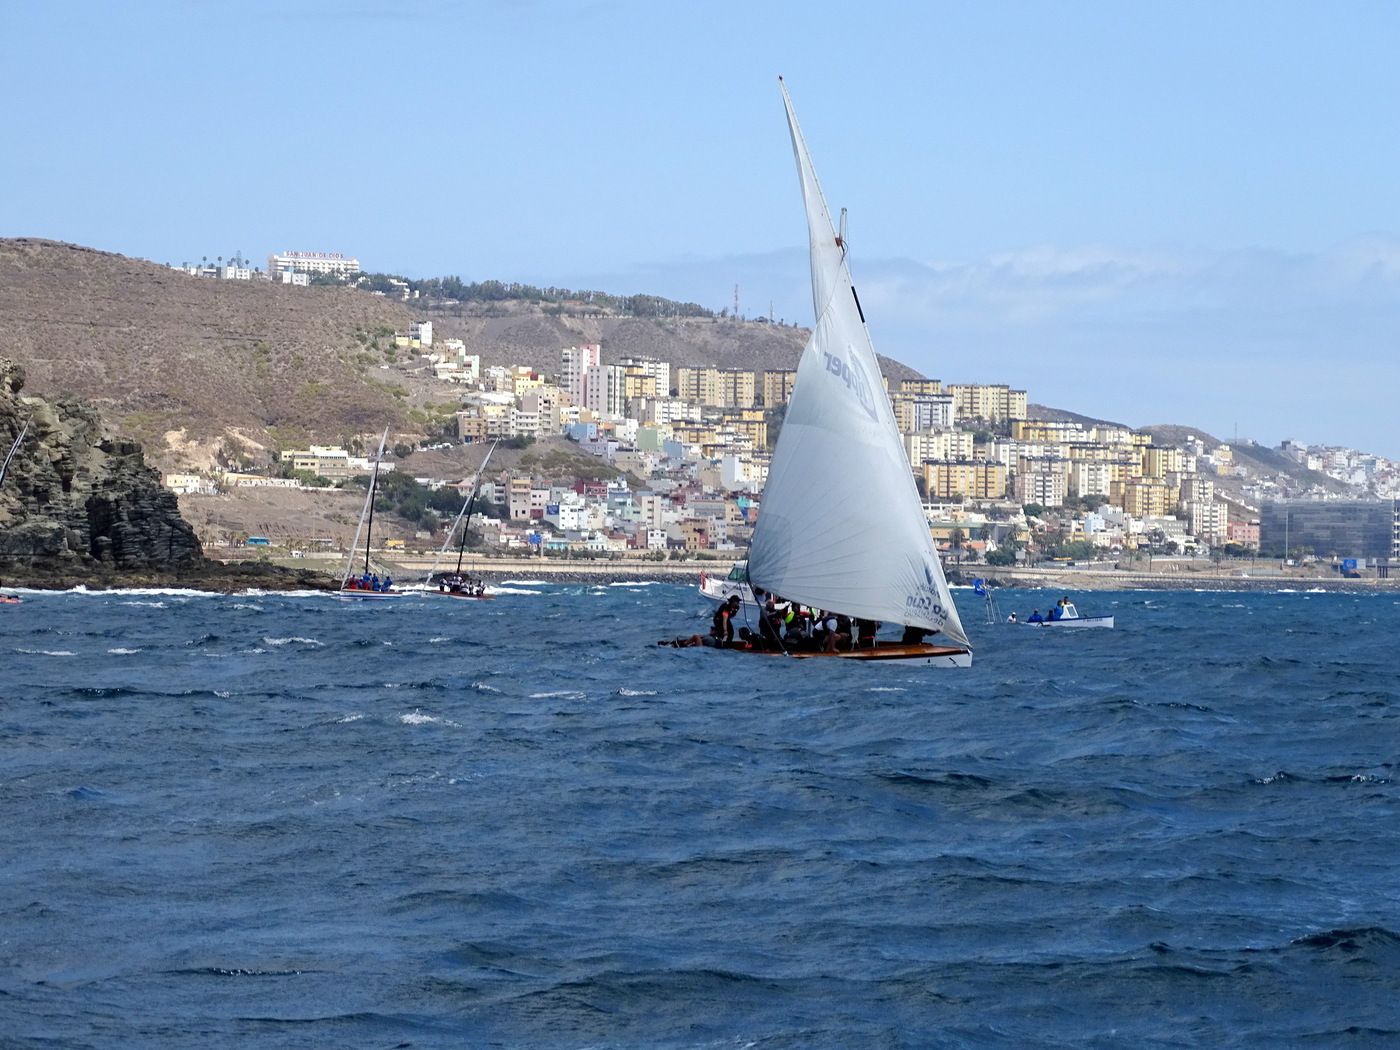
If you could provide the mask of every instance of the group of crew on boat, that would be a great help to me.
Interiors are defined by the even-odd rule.
[[[359,577],[351,577],[346,580],[343,590],[386,592],[391,591],[393,582],[391,577],[387,575],[381,580],[378,574],[366,572]]]
[[[1049,609],[1048,615],[1042,615],[1039,609],[1034,610],[1025,622],[1030,624],[1066,620],[1079,619],[1080,615],[1075,606],[1066,595]],[[1019,622],[1014,611],[1008,616],[1008,621],[1012,623]]]
[[[439,593],[467,596],[477,598],[485,597],[486,592],[485,582],[479,579],[465,578],[458,575],[452,575],[441,578],[437,581]]]
[[[735,626],[743,604],[738,595],[731,595],[714,613],[709,634],[677,638],[661,643],[680,648],[698,646],[765,652],[834,652],[876,648],[879,622],[806,606],[754,587],[754,596],[759,606],[758,630],[754,631],[747,625]],[[899,645],[917,645],[935,631],[915,626],[905,626]]]

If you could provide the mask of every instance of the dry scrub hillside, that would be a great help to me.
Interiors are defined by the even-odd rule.
[[[32,239],[0,240],[0,352],[25,366],[31,389],[47,394],[75,394],[91,402],[124,433],[141,438],[158,461],[168,440],[196,443],[208,450],[233,435],[231,445],[274,446],[281,440],[338,441],[342,435],[374,431],[405,416],[400,401],[366,345],[374,334],[405,328],[412,316],[402,304],[342,288],[290,288],[262,281],[242,282],[197,278],[148,262],[72,245]]]
[[[810,333],[809,329],[702,317],[665,319],[619,316],[588,309],[511,302],[430,307],[426,315],[434,321],[436,335],[462,337],[470,352],[480,354],[484,364],[520,363],[552,373],[559,368],[559,348],[580,343],[600,343],[605,363],[633,354],[658,358],[677,366],[711,366],[757,370],[794,368]],[[901,363],[881,357],[882,369],[891,380],[919,375]]]
[[[433,413],[408,413],[412,406],[446,410],[462,391],[436,382],[394,350],[392,336],[415,319],[433,319],[438,337],[460,336],[485,365],[521,363],[555,374],[561,347],[583,342],[600,342],[605,362],[639,353],[681,364],[757,369],[794,367],[809,331],[775,325],[704,318],[671,320],[618,316],[578,304],[556,305],[513,301],[485,304],[406,304],[354,289],[335,287],[294,288],[262,281],[240,282],[193,277],[154,263],[70,244],[23,238],[0,240],[0,353],[22,364],[36,393],[76,395],[94,404],[110,427],[143,442],[150,461],[166,469],[202,469],[245,462],[264,464],[275,450],[373,435],[388,423],[396,437],[413,441]],[[882,363],[891,379],[917,374],[888,358]]]

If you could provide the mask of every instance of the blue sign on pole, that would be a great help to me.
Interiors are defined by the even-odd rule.
[[[1341,560],[1341,571],[1345,573],[1349,573],[1358,571],[1358,560],[1355,558],[1346,558]]]
[[[532,532],[527,535],[527,541],[530,545],[539,546],[542,541],[542,534],[536,532]]]

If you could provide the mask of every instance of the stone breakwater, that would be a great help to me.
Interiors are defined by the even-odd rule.
[[[117,586],[174,585],[224,590],[250,586],[277,587],[316,586],[316,574],[223,565],[206,560],[193,528],[182,518],[175,495],[163,487],[159,474],[145,462],[141,445],[108,433],[95,409],[79,400],[63,397],[52,400],[22,395],[25,373],[15,362],[0,358],[0,458],[9,451],[27,422],[29,427],[0,486],[0,581],[19,586]]]

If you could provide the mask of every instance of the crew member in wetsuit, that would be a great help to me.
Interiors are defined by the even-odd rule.
[[[905,625],[903,633],[900,640],[900,644],[905,645],[917,645],[922,644],[926,636],[937,633],[936,630],[919,627],[911,625]]]
[[[720,648],[727,648],[733,646],[735,631],[733,620],[734,615],[738,613],[742,601],[738,595],[731,595],[729,599],[716,611],[713,617],[710,637],[713,641],[708,643]]]

